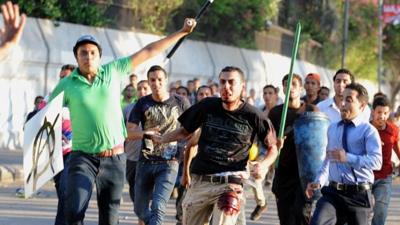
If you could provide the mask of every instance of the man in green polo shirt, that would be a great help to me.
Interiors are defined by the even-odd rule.
[[[93,185],[96,184],[99,213],[99,224],[118,224],[118,213],[125,176],[126,158],[123,147],[123,143],[127,135],[120,105],[120,79],[131,74],[132,70],[145,61],[165,50],[184,36],[192,32],[196,24],[195,19],[186,19],[182,29],[158,41],[152,43],[130,56],[116,60],[104,65],[99,65],[102,52],[101,44],[92,36],[86,35],[78,39],[73,49],[74,54],[79,67],[73,71],[71,75],[60,81],[52,93],[51,100],[64,90],[64,103],[69,108],[71,116],[72,130],[74,130],[72,151],[70,161],[68,180],[69,185],[66,192],[66,202],[65,213],[67,224],[82,224],[92,191]]]

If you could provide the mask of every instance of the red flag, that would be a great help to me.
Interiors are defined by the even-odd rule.
[[[383,7],[382,20],[383,18],[384,23],[390,23],[396,25],[400,23],[400,4],[384,4]]]

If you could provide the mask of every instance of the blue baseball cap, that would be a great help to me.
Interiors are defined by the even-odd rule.
[[[77,54],[78,47],[82,45],[83,44],[90,43],[96,45],[99,51],[100,57],[102,56],[102,49],[100,44],[96,38],[90,35],[83,35],[77,40],[75,46],[73,48],[74,55],[76,56]]]

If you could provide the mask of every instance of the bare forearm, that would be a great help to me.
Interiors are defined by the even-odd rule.
[[[188,174],[190,173],[190,168],[191,162],[194,157],[197,153],[197,146],[191,146],[186,149],[184,155],[184,159],[183,164],[184,172]]]
[[[127,139],[132,140],[136,140],[143,139],[144,131],[138,130],[128,130],[128,135]]]
[[[264,165],[268,167],[274,163],[278,155],[277,145],[276,147],[276,145],[272,145],[268,150],[267,154],[262,162]]]
[[[183,127],[181,127],[169,133],[163,135],[162,138],[162,143],[167,143],[177,141],[183,139],[184,139],[190,135],[190,133],[186,131]]]

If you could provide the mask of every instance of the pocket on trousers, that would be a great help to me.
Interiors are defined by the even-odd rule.
[[[359,191],[361,192],[354,193],[350,193],[346,194],[347,202],[349,206],[354,206],[358,207],[371,208],[373,204],[373,202],[372,195],[370,191]]]

